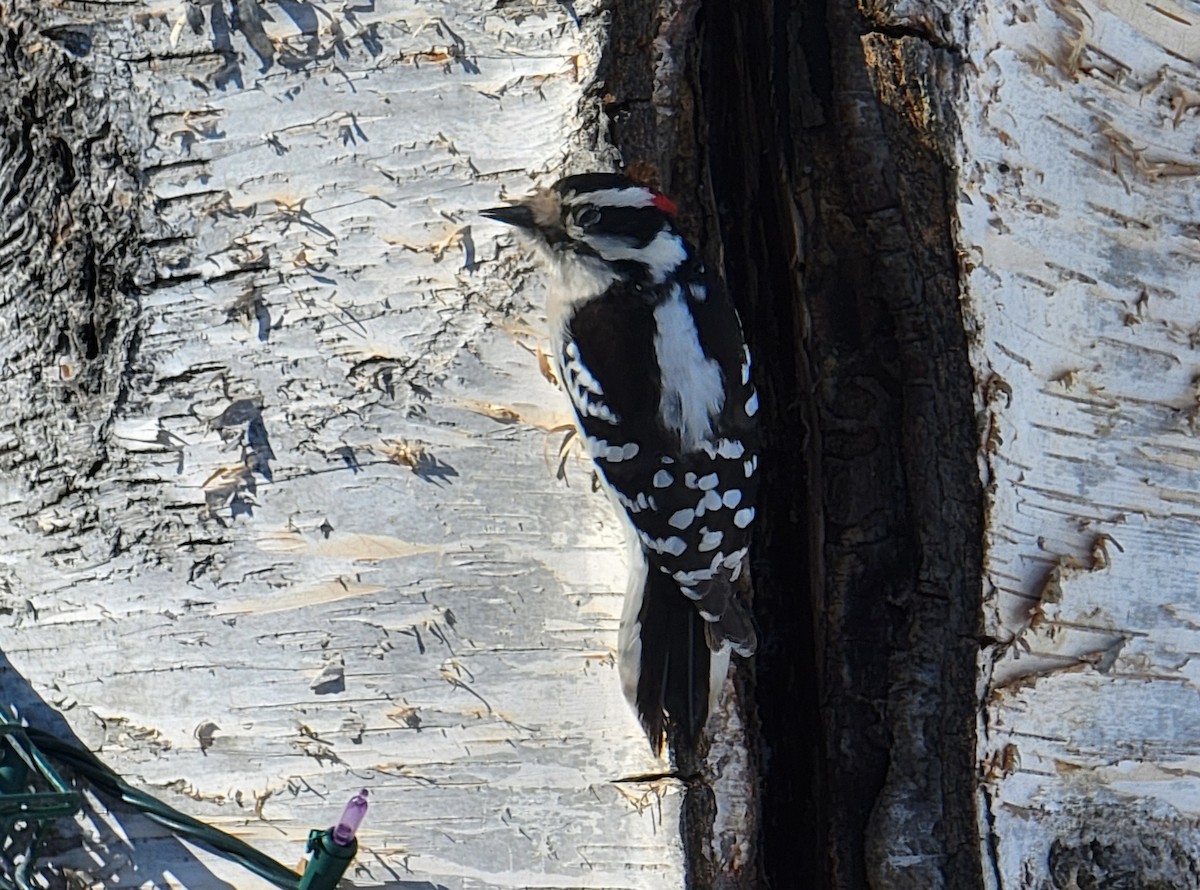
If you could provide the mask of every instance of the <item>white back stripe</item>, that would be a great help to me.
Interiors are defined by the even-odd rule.
[[[653,310],[657,330],[653,343],[661,371],[659,416],[665,427],[679,435],[682,451],[688,452],[701,450],[704,443],[712,440],[712,418],[721,412],[725,398],[721,373],[718,363],[703,352],[693,317],[677,285],[671,296]]]

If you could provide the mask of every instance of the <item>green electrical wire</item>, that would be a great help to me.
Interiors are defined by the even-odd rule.
[[[299,874],[246,843],[171,807],[129,784],[88,750],[61,740],[43,730],[27,727],[24,732],[33,744],[44,753],[68,765],[104,795],[124,802],[181,837],[193,841],[246,868],[282,890],[299,890],[301,879]],[[6,890],[1,883],[0,890]]]

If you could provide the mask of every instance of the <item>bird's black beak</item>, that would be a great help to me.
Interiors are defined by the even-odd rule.
[[[530,230],[535,229],[535,222],[532,209],[524,204],[515,204],[482,210],[481,215],[488,218],[523,229]]]

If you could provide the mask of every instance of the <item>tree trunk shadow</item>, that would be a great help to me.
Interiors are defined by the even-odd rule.
[[[219,877],[170,831],[126,804],[96,795],[83,779],[72,783],[73,776],[65,769],[59,774],[85,794],[83,809],[76,817],[53,820],[43,836],[38,859],[25,878],[39,877],[50,890],[77,890],[81,887],[105,887],[114,890],[159,890],[240,890]],[[12,706],[25,724],[87,749],[58,711],[40,696],[4,655],[0,652],[0,706]],[[369,885],[390,890],[449,890],[430,881],[401,879],[393,873],[381,879],[372,875],[372,861],[364,858],[357,867]],[[10,847],[0,854],[0,876],[9,881],[14,881],[14,847]],[[354,888],[354,866],[342,884]],[[22,839],[32,834],[25,830]]]
[[[152,822],[131,807],[86,793],[82,812],[73,819],[64,817],[53,821],[46,830],[39,852],[41,856],[29,874],[41,877],[52,890],[68,890],[82,886],[103,886],[112,888],[179,887],[212,890],[238,890],[235,886],[219,878],[165,828]],[[13,706],[24,723],[87,749],[56,709],[44,700],[0,652],[0,705]],[[5,878],[13,881],[12,863],[6,856],[1,868]],[[81,791],[90,792],[85,782],[72,783]],[[70,782],[72,778],[65,769],[61,775]]]

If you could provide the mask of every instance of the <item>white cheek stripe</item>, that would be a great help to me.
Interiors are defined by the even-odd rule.
[[[702,450],[704,444],[712,439],[712,418],[720,413],[725,399],[719,364],[704,354],[694,320],[677,286],[673,294],[654,310],[656,329],[654,346],[661,373],[661,392],[659,414],[664,426],[679,435],[682,451],[687,452]]]
[[[662,283],[671,272],[688,258],[682,238],[671,231],[669,227],[664,227],[647,245],[638,248],[625,238],[613,236],[584,236],[583,241],[605,260],[612,262],[627,260],[637,262],[646,266],[654,283]]]

